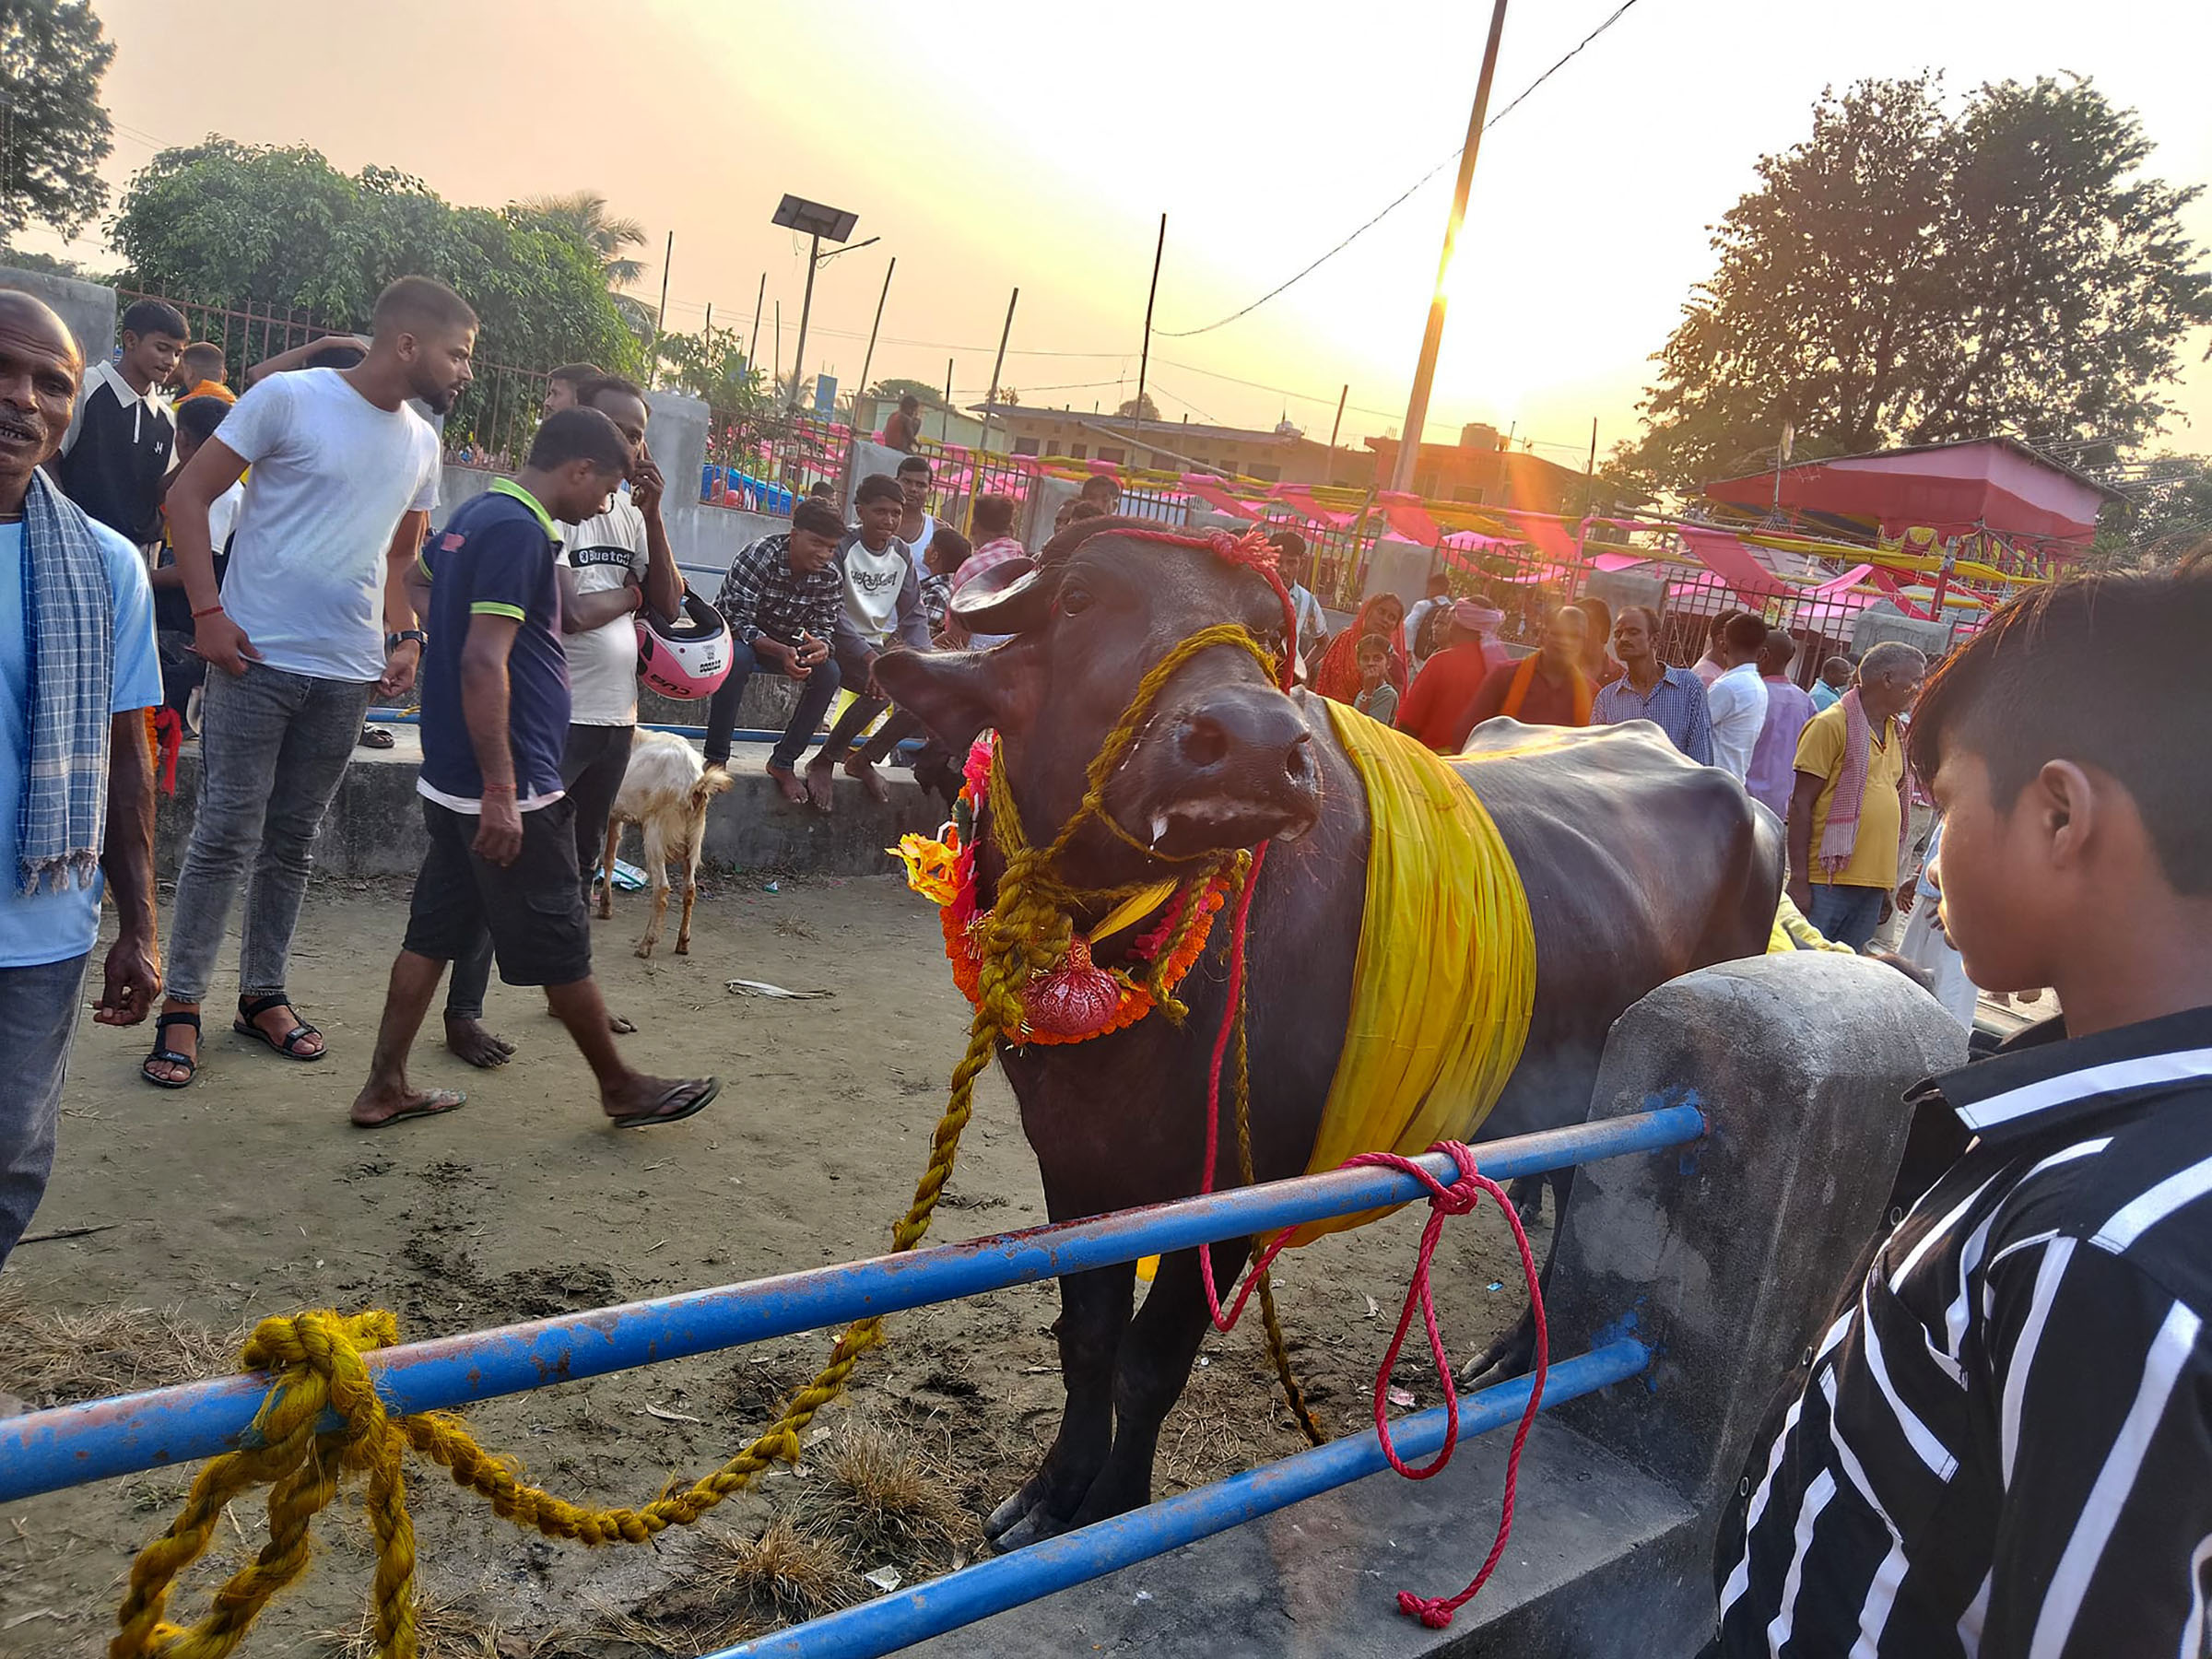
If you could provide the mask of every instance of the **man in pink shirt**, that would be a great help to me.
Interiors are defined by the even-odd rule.
[[[1767,710],[1746,780],[1748,791],[1786,823],[1793,791],[1794,758],[1800,735],[1815,711],[1811,697],[1787,677],[1796,646],[1788,631],[1778,629],[1770,630],[1754,661],[1768,691]]]

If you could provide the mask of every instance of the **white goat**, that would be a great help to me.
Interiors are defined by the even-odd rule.
[[[721,767],[707,768],[688,742],[668,734],[640,730],[635,735],[625,775],[611,811],[602,865],[598,916],[611,918],[612,871],[623,826],[639,824],[643,841],[642,861],[653,884],[653,910],[648,927],[634,949],[637,956],[650,959],[659,940],[669,900],[668,861],[681,861],[684,877],[681,917],[675,953],[688,954],[707,811],[711,798],[733,787],[733,777]]]

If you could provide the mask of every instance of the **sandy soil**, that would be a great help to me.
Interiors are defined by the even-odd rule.
[[[627,1052],[664,1074],[720,1073],[724,1095],[689,1124],[632,1135],[604,1129],[582,1064],[532,995],[494,983],[490,1021],[523,1050],[505,1071],[478,1075],[435,1047],[418,1049],[418,1078],[470,1092],[460,1113],[369,1135],[347,1126],[405,913],[405,884],[325,883],[311,893],[291,982],[331,1041],[328,1062],[300,1066],[250,1046],[214,1018],[196,1087],[164,1094],[136,1081],[147,1036],[85,1025],[65,1096],[60,1164],[35,1230],[117,1222],[112,1231],[22,1247],[2,1286],[31,1317],[127,1307],[176,1310],[186,1324],[233,1335],[264,1314],[319,1306],[393,1308],[406,1337],[429,1336],[878,1253],[912,1191],[967,1023],[927,909],[891,878],[809,884],[724,876],[700,903],[692,956],[641,962],[629,953],[645,901],[623,895],[613,922],[595,924],[607,1000],[639,1023]],[[695,1589],[782,1508],[802,1505],[819,1474],[804,1464],[715,1512],[700,1539],[596,1553],[517,1534],[468,1495],[425,1477],[412,1488],[424,1590],[475,1634],[447,1653],[697,1652],[678,1637],[629,1645],[611,1632],[676,1581]],[[486,1404],[469,1414],[481,1441],[522,1458],[527,1477],[572,1498],[634,1503],[714,1466],[767,1421],[781,1394],[812,1375],[829,1343],[820,1333]],[[971,1516],[987,1513],[1048,1445],[1060,1403],[1051,1285],[895,1317],[888,1350],[864,1363],[849,1406],[824,1424],[900,1425]],[[165,1470],[0,1509],[0,1654],[100,1653],[132,1553],[166,1525],[190,1472]],[[1360,1423],[1418,1236],[1418,1213],[1296,1253],[1277,1277],[1298,1365],[1332,1428]],[[1214,1343],[1163,1439],[1162,1494],[1300,1450],[1260,1348],[1256,1320]],[[248,1650],[259,1656],[339,1653],[365,1600],[370,1565],[357,1496],[349,1491],[322,1524],[317,1564],[265,1618]],[[992,1074],[934,1235],[948,1240],[1041,1220],[1041,1188],[1007,1090]],[[1438,1278],[1444,1325],[1463,1359],[1519,1312],[1504,1226],[1489,1215],[1450,1230]],[[213,1570],[231,1571],[267,1536],[259,1506],[237,1506]],[[725,993],[732,976],[836,992],[829,1001],[766,1002]],[[1410,1358],[1398,1374],[1425,1406],[1436,1388]],[[961,1554],[950,1547],[904,1562],[909,1578]],[[881,1562],[855,1542],[852,1574]]]

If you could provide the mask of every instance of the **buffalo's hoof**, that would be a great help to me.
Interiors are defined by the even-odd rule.
[[[1040,1500],[1015,1524],[992,1536],[990,1541],[996,1553],[1006,1554],[1057,1535],[1068,1529],[1068,1524],[1052,1515],[1046,1505]]]

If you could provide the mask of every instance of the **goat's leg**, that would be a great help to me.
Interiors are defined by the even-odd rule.
[[[688,955],[692,917],[698,891],[697,870],[704,837],[703,809],[691,826],[691,841],[683,856],[684,882],[678,935],[674,948],[677,955]]]
[[[666,847],[659,823],[650,818],[642,827],[643,851],[653,887],[653,910],[647,928],[635,948],[635,955],[650,959],[661,935],[668,904],[670,886],[666,870]]]
[[[623,819],[610,813],[601,866],[601,887],[597,903],[597,916],[603,920],[612,918],[611,900],[614,868]]]
[[[1127,1263],[1061,1278],[1062,1313],[1056,1326],[1065,1398],[1062,1422],[1052,1448],[1031,1478],[994,1512],[986,1524],[986,1534],[1001,1549],[1010,1549],[1062,1530],[1084,1500],[1112,1445],[1115,1363],[1130,1322],[1135,1265]]]

